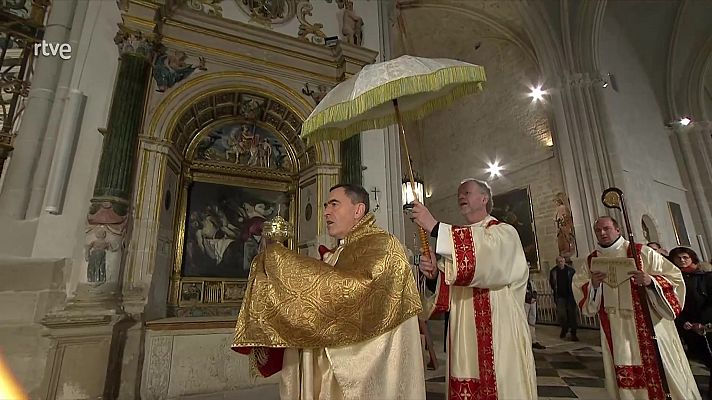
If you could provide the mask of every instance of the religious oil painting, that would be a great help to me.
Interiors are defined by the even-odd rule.
[[[494,207],[492,213],[494,217],[515,227],[519,235],[529,268],[533,270],[539,270],[539,265],[538,246],[536,238],[536,231],[530,193],[528,187],[513,190],[502,194],[494,195],[493,198]]]
[[[201,161],[215,161],[231,164],[235,166],[271,169],[281,171],[291,171],[292,167],[290,159],[281,141],[271,132],[253,123],[232,123],[217,128],[210,132],[198,143],[195,154],[195,159]]]
[[[676,239],[678,246],[690,246],[691,244],[685,223],[680,205],[676,203],[672,202],[667,202],[668,206]]]
[[[284,192],[204,182],[194,182],[189,189],[185,223],[182,274],[185,277],[247,278],[252,260],[258,252],[262,237],[262,226],[264,222],[278,215],[289,220],[289,195]]]

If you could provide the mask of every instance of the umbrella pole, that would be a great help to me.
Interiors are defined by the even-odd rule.
[[[394,107],[400,134],[400,141],[404,149],[406,155],[408,171],[412,190],[414,198],[420,202],[423,200],[419,199],[415,190],[415,181],[404,129],[398,105],[397,99],[393,99]],[[434,344],[430,335],[425,321],[418,317],[420,333],[424,337],[430,360],[427,366],[428,369],[437,369],[438,363],[437,356],[434,349]],[[421,243],[421,253],[430,256],[430,249],[428,237],[429,233],[422,228],[418,227],[420,241]],[[425,293],[425,284],[423,278],[420,278],[419,292]],[[418,274],[422,276],[422,272],[418,270]]]
[[[400,142],[404,149],[406,155],[409,177],[414,198],[421,203],[423,199],[419,199],[417,194],[414,189],[415,187],[415,181],[407,143],[404,129],[397,99],[393,99],[394,107],[400,134]],[[429,232],[425,232],[423,228],[419,227],[419,236],[421,244],[421,249],[423,254],[430,255],[430,249],[428,237],[429,237]]]

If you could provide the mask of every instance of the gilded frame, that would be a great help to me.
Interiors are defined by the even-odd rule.
[[[540,260],[533,206],[531,199],[530,186],[517,188],[504,193],[493,195],[493,203],[494,207],[492,213],[499,220],[513,225],[518,232],[530,271],[538,272],[541,268],[541,260]]]
[[[240,118],[225,118],[206,126],[189,144],[181,175],[181,184],[175,218],[177,222],[175,232],[174,258],[169,297],[169,314],[173,316],[235,316],[239,310],[247,284],[247,277],[188,276],[184,274],[185,249],[190,196],[192,187],[202,184],[223,186],[229,188],[248,190],[254,189],[281,193],[288,198],[288,219],[294,226],[295,232],[299,232],[297,213],[299,206],[299,199],[296,194],[297,180],[296,162],[297,156],[283,135],[272,127],[259,121],[250,121]],[[268,131],[280,140],[293,163],[294,171],[281,171],[252,167],[221,161],[206,162],[194,159],[195,150],[199,142],[210,132],[214,131],[219,127],[236,123],[255,124]],[[289,248],[294,249],[297,243],[295,238],[288,242]]]

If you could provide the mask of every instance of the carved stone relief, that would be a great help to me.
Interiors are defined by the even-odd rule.
[[[344,10],[341,16],[341,25],[342,29],[341,32],[343,36],[343,40],[348,43],[359,46],[363,45],[363,27],[364,23],[362,18],[355,13],[353,9],[353,1],[349,0],[346,0]]]
[[[324,25],[320,23],[312,23],[306,20],[306,16],[312,16],[313,6],[308,0],[300,2],[297,7],[298,9],[297,17],[300,23],[298,33],[298,38],[317,44],[325,44],[326,35],[322,30]]]
[[[156,83],[156,91],[163,92],[189,76],[196,70],[206,71],[205,60],[203,57],[198,57],[198,64],[196,65],[186,63],[188,56],[185,52],[166,48],[162,46],[160,47],[153,62],[153,77]]]
[[[120,54],[124,54],[127,53],[145,57],[150,60],[153,55],[153,51],[158,41],[158,37],[145,35],[139,31],[134,31],[127,28],[122,24],[118,24],[119,28],[114,38],[114,42],[117,46]]]
[[[309,87],[309,83],[305,83],[305,87],[302,89],[302,93],[306,95],[311,97],[314,101],[317,106],[323,98],[328,94],[331,89],[324,85],[317,85],[316,91]]]
[[[151,338],[151,346],[148,358],[148,367],[145,379],[148,392],[146,397],[150,399],[163,399],[167,397],[169,384],[171,359],[173,342],[173,337],[169,336],[160,336]]]
[[[179,117],[177,125],[171,139],[181,149],[185,148],[190,140],[209,124],[219,119],[227,117],[240,117],[252,123],[257,122],[265,122],[283,135],[295,149],[298,154],[305,158],[300,163],[307,162],[304,145],[299,139],[298,132],[300,128],[300,119],[285,106],[273,99],[250,93],[221,92],[201,100]]]
[[[296,0],[234,0],[241,10],[251,17],[250,22],[255,22],[267,27],[284,24],[292,20],[296,13]]]
[[[222,17],[222,6],[219,4],[224,0],[188,0],[184,3],[187,7],[193,10],[205,13],[205,14],[213,16]]]

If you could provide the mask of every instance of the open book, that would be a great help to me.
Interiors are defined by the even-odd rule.
[[[632,278],[631,272],[637,271],[637,269],[633,258],[615,257],[595,257],[591,259],[590,272],[599,271],[607,274],[606,279],[602,282],[612,288],[616,288],[625,283]]]

